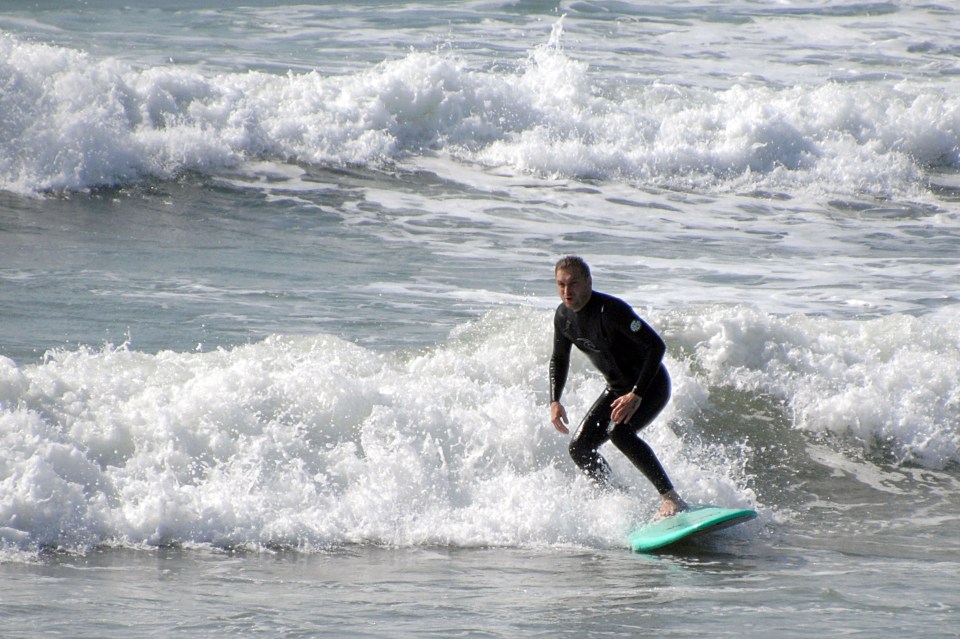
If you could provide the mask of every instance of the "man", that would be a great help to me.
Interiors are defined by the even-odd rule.
[[[597,450],[609,439],[651,481],[662,498],[658,517],[670,516],[687,508],[652,450],[637,433],[654,420],[668,402],[671,390],[670,378],[662,362],[666,347],[660,336],[641,319],[625,301],[593,290],[589,267],[581,257],[569,256],[559,260],[555,266],[556,283],[561,300],[554,317],[554,343],[550,364],[551,422],[560,433],[568,433],[568,418],[560,399],[567,377],[572,346],[576,345],[605,377],[607,386],[576,430],[569,446],[570,454],[579,467],[601,485],[609,485],[610,467]]]

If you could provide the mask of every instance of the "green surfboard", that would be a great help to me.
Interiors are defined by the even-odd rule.
[[[629,543],[634,552],[649,552],[697,535],[712,532],[753,519],[758,515],[755,511],[748,509],[733,509],[710,506],[702,506],[685,511],[670,517],[664,518],[646,525],[629,534]]]

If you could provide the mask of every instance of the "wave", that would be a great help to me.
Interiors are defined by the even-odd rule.
[[[958,307],[952,306],[924,317],[896,314],[866,321],[831,319],[801,315],[782,317],[768,315],[749,307],[720,307],[701,314],[683,314],[674,330],[676,340],[683,345],[706,383],[713,387],[725,387],[754,394],[759,393],[782,403],[792,428],[814,433],[831,433],[850,436],[866,452],[881,452],[894,456],[894,461],[941,469],[960,460],[960,334],[957,329]]]
[[[577,545],[591,547],[622,547],[625,532],[654,511],[655,493],[619,454],[609,457],[623,492],[599,494],[568,460],[565,439],[555,433],[546,420],[546,365],[549,318],[542,309],[500,309],[455,330],[445,342],[424,351],[375,352],[330,336],[274,336],[256,344],[208,353],[144,353],[110,346],[50,352],[41,363],[22,366],[0,357],[0,546],[8,560],[51,548],[79,552],[101,545],[140,546],[291,547],[309,551],[351,544],[489,546]],[[897,316],[857,323],[802,317],[774,317],[746,307],[715,307],[650,316],[672,345],[668,363],[674,379],[674,398],[661,419],[644,433],[689,501],[785,508],[766,484],[788,485],[803,467],[772,477],[764,459],[763,440],[783,440],[798,432],[811,436],[793,464],[815,466],[824,458],[848,459],[850,441],[870,454],[883,439],[883,456],[894,450],[898,463],[938,469],[960,462],[958,318]],[[603,385],[582,359],[575,358],[564,399],[571,414],[582,415]],[[816,435],[827,430],[843,435],[849,441],[828,454]],[[755,427],[737,431],[760,402],[768,413]],[[872,462],[859,456],[856,464],[888,464],[887,456]],[[721,398],[732,392],[743,396],[732,403]],[[720,414],[721,428],[711,425],[709,416]]]
[[[352,74],[246,72],[205,75],[190,67],[173,65],[144,68],[58,46],[30,43],[0,33],[0,189],[25,194],[121,186],[143,179],[173,179],[185,174],[217,175],[247,163],[264,160],[319,165],[363,165],[377,168],[437,153],[473,165],[553,177],[623,180],[657,187],[714,192],[811,192],[882,197],[913,196],[924,189],[924,172],[931,169],[955,171],[960,163],[960,98],[926,86],[832,84],[783,88],[738,85],[722,91],[663,82],[610,88],[599,73],[567,55],[561,45],[562,21],[548,43],[532,48],[526,59],[476,69],[454,52],[415,52]]]

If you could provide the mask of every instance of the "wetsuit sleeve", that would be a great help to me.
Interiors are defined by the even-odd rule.
[[[560,400],[568,375],[572,343],[562,332],[559,328],[559,318],[555,316],[553,348],[549,366],[550,398],[551,403]]]
[[[617,322],[621,333],[637,347],[639,354],[644,360],[632,390],[637,395],[643,398],[659,370],[666,351],[666,345],[662,339],[645,321],[640,318],[627,306],[628,314]]]

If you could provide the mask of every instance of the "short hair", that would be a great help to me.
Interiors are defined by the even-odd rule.
[[[584,279],[589,279],[591,275],[589,267],[585,261],[581,257],[573,255],[568,255],[558,260],[555,266],[555,274],[561,270],[578,272]]]

